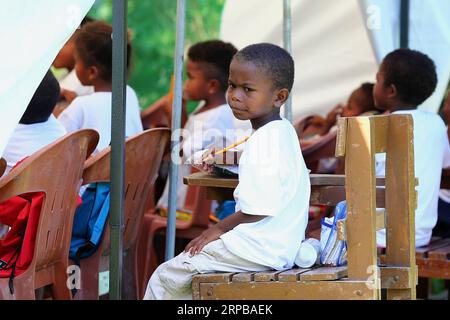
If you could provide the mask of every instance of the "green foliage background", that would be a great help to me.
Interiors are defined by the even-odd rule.
[[[173,64],[176,35],[176,14],[177,0],[128,0],[128,26],[132,33],[132,40],[133,50],[131,74],[129,84],[136,90],[142,108],[146,108],[161,96],[169,91],[171,74],[173,73]],[[221,14],[225,0],[187,0],[186,8],[185,49],[197,42],[219,37]],[[88,15],[96,19],[101,19],[111,23],[112,19],[112,0],[97,0]]]

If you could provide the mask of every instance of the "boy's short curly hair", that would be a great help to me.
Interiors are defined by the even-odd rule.
[[[191,61],[199,63],[205,63],[209,66],[204,70],[205,74],[208,79],[215,79],[219,80],[222,90],[225,92],[228,86],[229,69],[233,56],[236,54],[237,50],[234,45],[218,40],[209,40],[207,41],[197,43],[190,47],[188,51],[188,57]]]
[[[239,61],[247,61],[252,63],[263,70],[272,80],[275,88],[280,89],[285,88],[291,91],[294,83],[295,71],[294,61],[291,55],[284,49],[276,45],[268,43],[260,43],[247,46],[241,50],[235,55],[235,59]]]
[[[106,81],[112,81],[112,26],[102,21],[86,22],[76,34],[75,41],[76,50],[80,58],[86,66],[96,66],[100,71],[100,77]],[[132,50],[130,40],[130,33],[127,36],[127,67],[130,67]]]
[[[427,55],[415,50],[405,49],[398,49],[388,54],[384,59],[382,63],[382,70],[384,77],[384,85],[388,86],[392,84],[396,87],[400,99],[405,103],[412,105],[417,106],[424,102],[427,98],[431,96],[435,89],[438,81],[436,71],[436,67],[433,61]]]

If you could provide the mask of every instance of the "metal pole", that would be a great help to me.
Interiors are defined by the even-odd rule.
[[[166,246],[165,259],[168,260],[174,257],[176,224],[176,198],[177,192],[180,145],[180,136],[179,131],[181,124],[182,100],[182,78],[183,68],[184,46],[185,22],[185,16],[186,12],[185,0],[177,0],[177,13],[176,46],[174,61],[174,76],[175,80],[174,87],[174,96],[172,110],[172,127],[171,152],[171,161],[169,175],[169,187],[168,220],[166,238]]]
[[[110,299],[115,300],[121,300],[122,269],[123,234],[124,185],[124,174],[125,152],[124,150],[125,142],[126,87],[127,35],[127,0],[113,0],[113,44],[112,89],[111,149],[111,190],[110,213],[111,243],[110,266]]]
[[[400,19],[400,48],[408,48],[409,46],[409,15],[410,1],[408,0],[401,0]]]
[[[292,27],[291,20],[292,22],[291,15],[291,0],[283,0],[283,38],[284,48],[292,55]],[[292,113],[292,94],[291,94],[285,105],[285,118],[292,123],[293,118]]]

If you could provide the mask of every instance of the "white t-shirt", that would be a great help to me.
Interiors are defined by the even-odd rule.
[[[66,130],[56,119],[52,114],[46,122],[24,125],[26,124],[18,124],[7,145],[2,156],[7,162],[7,167],[5,174],[9,172],[16,164],[18,162],[31,155],[42,148],[52,143],[66,134]]]
[[[72,70],[59,82],[61,89],[64,89],[75,92],[78,96],[82,96],[89,95],[95,92],[93,86],[86,86],[82,85],[77,76],[76,73],[75,69]]]
[[[197,112],[204,106],[201,103],[198,108],[190,115],[182,132],[183,140],[181,146],[183,152],[182,163],[179,167],[177,194],[177,208],[184,209],[185,200],[187,191],[187,187],[183,182],[183,177],[191,174],[191,165],[185,163],[186,160],[193,156],[196,152],[215,146],[220,149],[230,145],[236,142],[236,138],[234,124],[234,117],[228,103],[200,113]],[[159,207],[168,207],[169,191],[169,181],[168,179],[162,195],[158,202]]]
[[[81,129],[94,129],[99,132],[100,138],[98,145],[95,151],[95,153],[109,146],[111,141],[111,108],[112,92],[95,92],[93,94],[76,98],[61,114],[58,119],[69,133]],[[143,131],[140,115],[140,109],[138,99],[135,92],[131,87],[127,86],[126,109],[126,136],[129,137]]]
[[[416,247],[424,246],[428,244],[431,238],[433,228],[437,221],[437,208],[442,168],[446,168],[450,166],[450,147],[448,139],[447,132],[444,122],[437,114],[421,110],[405,110],[392,113],[395,114],[411,114],[413,119],[415,175],[419,182],[417,189],[418,195],[418,205],[415,214],[415,233]],[[385,176],[385,170],[386,154],[376,154],[376,176]],[[384,229],[377,232],[377,244],[384,247],[386,244],[386,233]]]
[[[239,184],[234,193],[236,204],[236,210],[251,215],[263,215],[268,216],[258,222],[241,224],[221,236],[227,249],[241,258],[279,270],[284,270],[292,267],[297,253],[301,243],[304,239],[308,218],[309,201],[311,188],[309,174],[304,161],[295,129],[287,120],[273,121],[258,129],[245,144],[239,163]]]

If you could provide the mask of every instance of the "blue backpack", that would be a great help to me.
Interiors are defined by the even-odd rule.
[[[80,259],[86,258],[95,253],[100,244],[108,215],[110,206],[110,183],[95,183],[88,186],[82,196],[82,203],[77,209],[74,218],[69,256],[74,261],[78,264]]]

